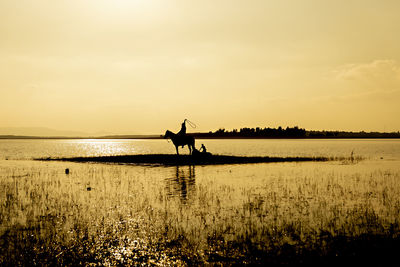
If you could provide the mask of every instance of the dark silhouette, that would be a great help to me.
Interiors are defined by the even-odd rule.
[[[182,136],[186,135],[186,123],[187,119],[185,119],[182,124],[181,127],[180,131],[177,133],[178,135]]]
[[[164,136],[164,138],[168,138],[171,139],[176,148],[177,155],[179,155],[178,147],[182,145],[182,149],[186,144],[188,146],[189,150],[189,154],[192,154],[192,150],[196,149],[195,148],[195,140],[193,136],[185,135],[187,134],[183,135],[176,134],[168,130],[167,130]]]
[[[341,158],[330,157],[332,158],[324,157],[270,157],[266,156],[262,157],[258,156],[253,157],[241,156],[213,155],[209,152],[205,153],[200,153],[197,149],[193,149],[193,155],[182,155],[178,157],[172,154],[143,154],[131,155],[109,156],[82,157],[66,158],[47,158],[37,159],[35,160],[48,161],[60,161],[83,162],[101,162],[118,163],[141,164],[147,165],[152,164],[157,166],[162,165],[167,166],[200,165],[210,165],[233,164],[263,163],[272,162],[295,162],[314,161],[318,161],[341,160]],[[196,152],[198,156],[196,158]]]
[[[280,126],[277,128],[260,128],[262,127],[250,128],[247,127],[239,129],[234,129],[231,131],[221,128],[213,132],[209,131],[208,133],[202,132],[190,134],[196,138],[247,138],[251,139],[274,138],[284,138],[315,139],[319,138],[323,139],[334,138],[400,138],[400,132],[383,133],[381,132],[367,132],[363,131],[357,132],[335,131],[327,131],[323,130],[319,131],[310,130],[306,130],[297,126],[284,128]]]
[[[195,149],[196,153],[192,153],[194,154],[192,155],[198,159],[204,159],[208,158],[212,155],[209,151],[208,153],[207,150],[204,144],[202,144],[200,150]]]
[[[200,152],[205,153],[207,153],[207,150],[205,146],[203,145],[205,144],[202,144],[200,150]]]
[[[192,152],[193,159],[194,158],[200,158],[201,157],[201,153],[198,149],[194,148]]]
[[[288,127],[284,130],[282,127],[274,128],[259,128],[261,127],[253,128],[241,128],[240,130],[234,129],[232,131],[228,131],[223,128],[219,129],[215,132],[203,133],[195,133],[194,136],[201,138],[306,138],[306,130],[296,126],[292,128]]]
[[[261,127],[251,128],[247,127],[230,131],[223,128],[216,131],[202,132],[198,132],[187,134],[196,138],[231,139],[264,139],[284,138],[301,139],[323,139],[358,138],[372,138],[376,139],[395,138],[400,138],[400,131],[394,132],[372,132],[358,131],[360,132],[344,131],[306,130],[296,126],[283,128],[280,126],[277,128],[272,128],[268,127],[262,128]],[[163,137],[163,135],[115,135],[84,137],[78,137],[55,136],[51,137],[29,136],[5,135],[0,135],[0,139],[79,139],[159,139]],[[194,128],[197,128],[195,124],[186,119],[182,125],[180,132],[186,134],[186,123],[187,123]]]
[[[192,153],[193,159],[196,161],[200,161],[204,162],[205,159],[207,161],[210,160],[212,154],[209,151],[208,153],[203,143],[200,149],[200,150],[200,151],[195,148]]]

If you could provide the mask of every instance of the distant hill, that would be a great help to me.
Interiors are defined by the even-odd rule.
[[[77,139],[84,138],[107,139],[154,139],[161,138],[161,135],[132,135],[134,134],[126,135],[128,134],[120,135],[111,134],[108,132],[102,132],[90,133],[78,131],[65,131],[42,127],[0,127],[0,139],[62,139],[66,138]]]
[[[106,132],[90,133],[78,131],[69,131],[57,130],[49,128],[43,127],[0,127],[0,135],[17,136],[41,137],[55,137],[59,136],[66,137],[81,137],[98,136],[111,134]]]

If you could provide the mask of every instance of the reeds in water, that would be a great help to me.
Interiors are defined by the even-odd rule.
[[[253,165],[248,168],[237,166],[222,168],[216,167],[196,167],[195,173],[182,167],[179,171],[174,168],[122,166],[94,164],[36,163],[12,166],[0,165],[0,265],[133,265],[137,264],[158,265],[233,264],[282,264],[339,263],[343,261],[372,263],[393,259],[400,246],[400,196],[399,171],[379,169],[346,171],[337,168],[353,168],[352,164],[324,167],[322,163],[307,163],[287,165]],[[185,194],[169,194],[169,183],[165,176],[173,176],[178,190],[184,190]],[[193,184],[183,184],[185,175],[195,179]],[[65,174],[66,166],[70,167],[70,174]]]

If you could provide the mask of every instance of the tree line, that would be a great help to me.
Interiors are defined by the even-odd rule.
[[[400,132],[383,133],[381,132],[366,132],[362,131],[358,132],[334,131],[327,131],[323,130],[321,131],[307,130],[303,128],[299,128],[298,126],[284,128],[280,126],[278,128],[274,128],[266,127],[262,128],[260,127],[252,128],[246,127],[238,129],[228,130],[221,128],[215,131],[210,131],[207,133],[194,133],[190,135],[199,138],[400,138]]]

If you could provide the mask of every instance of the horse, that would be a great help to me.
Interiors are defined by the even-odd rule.
[[[187,145],[189,149],[189,153],[192,154],[192,148],[194,151],[195,147],[195,141],[194,137],[187,135],[179,135],[167,130],[165,133],[164,138],[170,138],[175,146],[176,148],[177,155],[179,155],[178,147],[180,146],[185,147],[183,146]]]

